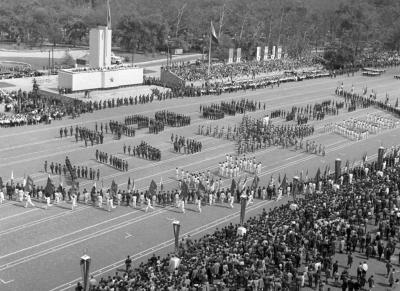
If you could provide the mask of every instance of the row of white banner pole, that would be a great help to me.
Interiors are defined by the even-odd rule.
[[[268,60],[281,59],[282,57],[282,47],[280,46],[277,47],[273,45],[271,53],[269,51],[269,46],[265,46],[264,51],[263,59],[264,61]],[[229,50],[229,54],[228,63],[235,63],[233,62],[240,63],[241,61],[241,48],[237,48],[236,51],[236,60],[234,57],[234,48],[230,48]],[[261,61],[262,57],[262,47],[258,45],[256,53],[256,59],[257,61]]]

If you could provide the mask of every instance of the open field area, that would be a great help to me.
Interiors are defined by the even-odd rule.
[[[390,69],[379,78],[362,77],[359,72],[353,77],[342,76],[283,84],[279,87],[244,91],[219,95],[177,99],[102,110],[73,119],[66,119],[46,125],[0,128],[0,175],[5,183],[9,180],[12,171],[16,182],[22,182],[24,175],[31,175],[36,185],[45,185],[48,175],[44,170],[44,161],[63,163],[67,155],[73,165],[87,166],[100,171],[100,180],[96,181],[97,187],[101,184],[108,188],[114,179],[120,189],[126,189],[128,178],[134,179],[137,189],[147,189],[152,180],[159,182],[161,178],[167,189],[177,188],[178,183],[175,176],[175,168],[191,172],[203,172],[209,170],[216,176],[218,163],[224,160],[226,154],[236,155],[236,145],[232,141],[197,135],[198,127],[202,125],[234,126],[239,124],[244,115],[228,116],[220,120],[203,119],[199,111],[200,106],[223,101],[247,99],[265,104],[266,109],[248,113],[251,117],[262,117],[277,109],[289,110],[293,106],[300,107],[328,100],[343,100],[333,95],[335,88],[343,82],[345,89],[350,90],[352,84],[358,93],[366,86],[378,92],[378,99],[384,99],[387,92],[394,102],[399,91],[400,82],[392,77],[398,73],[397,69]],[[0,291],[14,291],[71,290],[80,277],[79,258],[85,251],[92,257],[91,271],[97,278],[112,274],[123,265],[126,255],[130,254],[134,260],[134,266],[153,253],[161,255],[173,250],[173,237],[171,220],[178,219],[182,226],[181,235],[190,235],[195,238],[211,232],[222,225],[239,222],[239,203],[233,210],[224,205],[206,206],[200,215],[192,204],[187,205],[187,211],[184,215],[178,209],[157,207],[146,214],[143,209],[120,206],[110,212],[82,204],[75,210],[71,212],[69,202],[44,210],[41,203],[36,203],[40,207],[25,209],[21,203],[7,201],[0,209]],[[392,118],[389,114],[376,108],[367,108],[349,112],[342,110],[335,116],[327,116],[321,121],[309,121],[315,128],[315,134],[305,139],[326,146],[326,156],[320,156],[299,150],[271,147],[246,155],[262,162],[261,185],[267,184],[272,175],[275,179],[286,174],[289,180],[301,171],[313,177],[318,168],[324,169],[328,163],[333,170],[335,158],[340,158],[343,162],[359,160],[366,151],[370,160],[376,158],[378,146],[389,147],[400,143],[400,128],[390,129],[356,142],[334,133],[328,133],[323,130],[325,124],[363,116],[373,113]],[[191,116],[191,125],[179,128],[171,127],[156,135],[149,134],[147,129],[138,130],[135,137],[122,136],[118,141],[109,133],[105,135],[104,144],[86,147],[83,141],[76,142],[74,137],[60,138],[58,129],[66,127],[84,126],[94,130],[95,124],[107,123],[111,120],[123,122],[125,116],[136,114],[151,116],[160,109]],[[158,162],[141,159],[123,153],[123,145],[138,145],[142,140],[162,150],[162,159]],[[193,155],[176,154],[170,140],[171,133],[193,138],[203,143],[202,151]],[[128,161],[129,170],[123,173],[96,161],[95,154],[96,149],[119,157]],[[371,272],[375,272],[377,290],[386,290],[385,263],[374,264],[371,258],[369,262]],[[286,198],[278,202],[257,200],[247,211],[247,217],[285,202]],[[80,184],[81,189],[91,189],[93,181],[81,179]],[[359,261],[365,259],[360,257],[355,259],[351,273],[355,271]],[[272,121],[285,124],[295,124],[278,118]],[[346,256],[342,255],[339,259],[341,265],[345,265]],[[230,186],[231,179],[224,179],[224,187]],[[53,181],[58,184],[59,176],[53,175]]]

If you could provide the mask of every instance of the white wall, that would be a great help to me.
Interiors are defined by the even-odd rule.
[[[78,91],[96,89],[119,87],[124,86],[142,84],[143,82],[143,68],[129,68],[127,69],[116,70],[102,71],[92,71],[84,72],[86,71],[71,73],[73,72],[63,71],[64,70],[59,71],[59,87],[72,89],[72,91]]]

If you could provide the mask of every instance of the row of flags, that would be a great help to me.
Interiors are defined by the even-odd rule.
[[[230,190],[231,193],[235,193],[236,191],[243,192],[250,177],[246,176],[243,181],[241,176],[238,181],[232,179]],[[323,175],[319,167],[317,171],[314,180],[317,185],[318,185],[321,179],[326,177],[331,174],[330,165],[326,165]],[[47,196],[55,192],[55,186],[49,174],[44,191]],[[29,174],[26,179],[24,176],[23,185],[25,191],[29,191],[33,190],[34,182]],[[285,173],[283,179],[281,179],[281,174],[279,174],[278,181],[278,186],[285,190],[289,184],[286,174]],[[194,188],[194,185],[189,185],[185,182],[182,183],[180,191],[185,198],[189,192],[189,186]],[[149,193],[154,196],[157,192],[158,187],[156,182],[152,180],[149,187]],[[197,188],[197,193],[202,197],[206,191],[206,187],[201,181]],[[127,190],[136,190],[135,180],[128,177]],[[257,189],[260,179],[257,174],[255,174],[251,186],[253,190]],[[118,190],[118,186],[113,179],[110,189],[111,195],[117,194]],[[308,168],[304,179],[302,170],[300,173],[299,181],[302,182],[309,180]],[[209,186],[209,191],[216,191],[216,182],[212,180]],[[365,164],[368,160],[367,152],[362,155],[362,163]],[[164,184],[161,176],[159,187],[162,192],[164,189]],[[79,183],[73,183],[72,188],[78,191],[79,187]],[[347,160],[345,165],[345,169],[350,169],[350,162]],[[12,170],[11,175],[11,185],[14,185],[14,176]],[[0,187],[3,188],[4,184],[2,179],[0,176]],[[92,191],[95,191],[96,187],[96,183],[93,184]],[[273,174],[271,177],[270,183],[274,183]],[[60,186],[62,187],[63,183],[60,176]],[[355,166],[355,162],[353,162],[353,167]]]

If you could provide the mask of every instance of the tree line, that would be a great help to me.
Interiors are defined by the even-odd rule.
[[[365,46],[395,50],[400,50],[400,1],[396,0],[254,0],[247,1],[237,0],[135,0],[110,0],[114,43],[127,51],[165,51],[169,48],[180,47],[189,50],[208,52],[209,22],[213,21],[220,43],[214,52],[227,54],[227,47],[242,47],[243,52],[254,56],[257,45],[282,45],[291,56],[300,56],[311,49],[322,47],[344,47],[356,56]],[[87,45],[89,29],[98,25],[106,25],[106,0],[1,0],[0,5],[0,33],[2,40],[32,45],[53,44]]]

